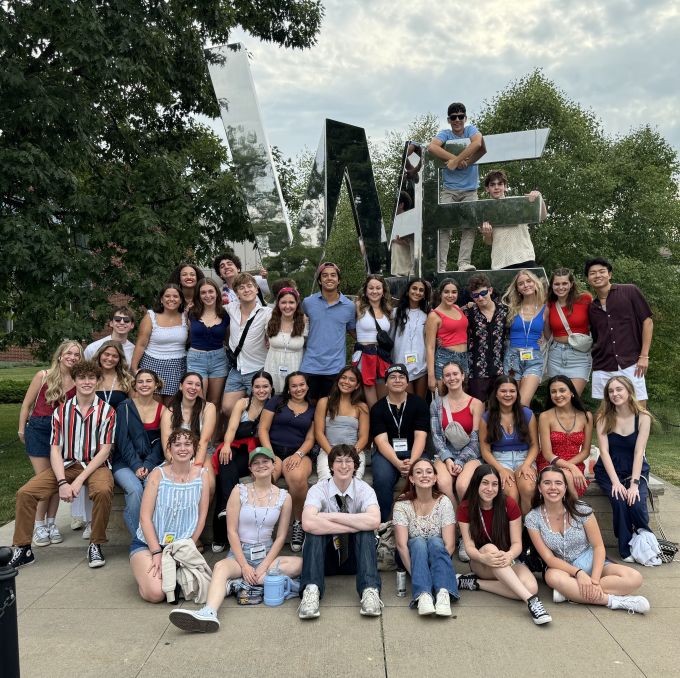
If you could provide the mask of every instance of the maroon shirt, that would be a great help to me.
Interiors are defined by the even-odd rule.
[[[598,298],[594,298],[588,309],[591,331],[594,342],[592,350],[593,370],[614,371],[636,364],[641,352],[643,321],[652,316],[651,308],[638,288],[631,284],[612,284],[606,302],[606,310],[603,309]]]

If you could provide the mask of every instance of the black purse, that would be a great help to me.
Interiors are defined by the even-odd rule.
[[[389,354],[392,352],[394,345],[394,341],[389,332],[382,329],[379,324],[371,308],[369,308],[369,312],[373,318],[376,327],[377,335],[377,342],[380,349]]]
[[[252,421],[248,420],[249,421],[240,422],[235,433],[235,440],[241,440],[247,438],[256,437],[259,420],[259,415],[256,420]]]
[[[240,339],[237,346],[234,350],[227,346],[225,352],[229,370],[237,368],[237,358],[242,349],[249,329],[256,316],[262,309],[260,308],[255,313],[247,322],[243,329]]]

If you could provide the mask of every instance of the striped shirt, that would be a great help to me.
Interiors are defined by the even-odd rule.
[[[99,451],[102,445],[112,444],[114,439],[115,425],[115,410],[103,400],[95,396],[94,400],[85,413],[81,412],[77,402],[77,397],[71,398],[56,408],[52,416],[51,433],[51,445],[56,445],[62,448],[62,455],[67,466],[77,461],[87,465]]]

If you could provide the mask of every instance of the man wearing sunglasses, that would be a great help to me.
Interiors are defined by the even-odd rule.
[[[482,273],[476,273],[469,278],[468,286],[474,305],[464,307],[463,311],[468,319],[468,350],[470,370],[468,377],[468,394],[484,402],[487,400],[495,380],[503,371],[504,346],[507,338],[507,323],[508,307],[493,299],[493,288],[488,277]]]
[[[479,174],[477,165],[468,161],[483,145],[483,136],[474,125],[466,125],[466,108],[462,103],[454,102],[448,106],[447,118],[452,128],[442,130],[432,139],[428,149],[431,154],[445,161],[448,165],[443,171],[443,186],[440,191],[440,203],[448,203],[476,201],[479,182]],[[462,229],[458,258],[458,270],[463,271],[476,270],[471,263],[471,257],[476,231],[472,228]],[[438,251],[437,272],[447,271],[448,253],[452,229],[440,229],[438,233]],[[457,156],[444,149],[444,145],[447,141],[469,139],[470,143]]]
[[[113,309],[110,315],[110,319],[108,325],[112,332],[111,334],[95,341],[89,344],[84,351],[84,360],[92,360],[98,350],[104,342],[112,340],[119,342],[122,346],[129,366],[131,362],[135,345],[128,339],[128,335],[134,327],[135,319],[134,314],[130,308],[126,306],[118,306]]]
[[[485,243],[491,246],[491,270],[533,268],[537,266],[534,249],[527,224],[522,224],[510,226],[493,226],[488,222],[484,222],[480,228]],[[508,185],[508,180],[504,170],[492,170],[485,178],[484,183],[485,189],[491,198],[500,200],[505,198]],[[531,202],[542,197],[539,191],[533,190],[527,196]],[[542,201],[540,220],[547,218],[547,207]]]

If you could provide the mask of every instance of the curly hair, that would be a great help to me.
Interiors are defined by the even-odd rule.
[[[192,445],[195,455],[198,449],[199,439],[193,432],[182,428],[173,428],[168,437],[166,449],[169,452],[173,443],[174,443],[179,439],[185,437],[189,439]]]

